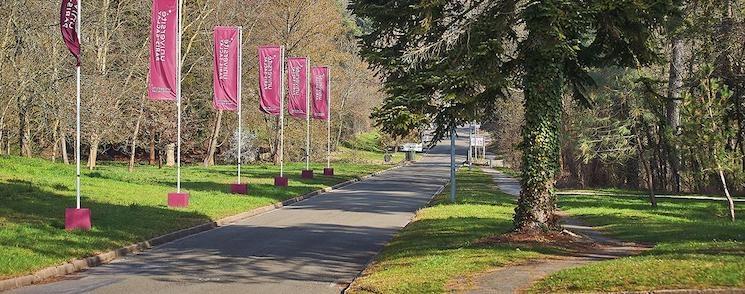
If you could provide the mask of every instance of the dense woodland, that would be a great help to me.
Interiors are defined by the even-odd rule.
[[[660,61],[643,67],[614,67],[592,68],[589,73],[598,85],[589,91],[591,106],[581,105],[569,95],[565,95],[562,104],[561,147],[559,186],[570,187],[617,187],[635,189],[648,189],[651,185],[657,192],[723,193],[724,187],[719,171],[723,171],[727,186],[734,193],[745,193],[745,96],[745,29],[743,3],[735,1],[687,1],[682,8],[682,19],[673,27],[667,22],[653,31]],[[521,95],[514,95],[498,102],[498,108],[512,111],[498,112],[488,126],[495,136],[495,148],[515,167],[520,167],[519,133],[524,115]]]
[[[555,226],[556,187],[604,186],[647,190],[652,205],[656,205],[654,194],[659,192],[732,193],[745,191],[745,3],[735,0],[559,0],[389,1],[359,0],[353,6],[354,14],[366,20],[370,29],[361,36],[362,56],[383,74],[387,98],[374,112],[377,124],[394,135],[404,135],[413,128],[432,122],[437,126],[437,136],[442,139],[456,126],[475,121],[482,122],[496,140],[492,147],[521,172],[522,191],[515,217],[516,230],[524,232],[541,231]],[[733,202],[729,199],[730,213],[734,220]]]
[[[345,139],[370,128],[369,110],[381,101],[380,82],[360,58],[354,37],[360,30],[343,2],[336,0],[268,0],[250,1],[228,0],[187,0],[185,4],[183,48],[183,161],[209,164],[234,161],[235,132],[237,125],[237,114],[230,112],[217,112],[212,107],[212,27],[218,25],[242,26],[244,30],[243,86],[244,140],[255,155],[246,160],[277,161],[278,123],[275,117],[264,116],[258,109],[256,47],[263,44],[285,44],[288,56],[309,56],[313,65],[329,65],[332,73],[332,142],[334,146]],[[176,104],[146,100],[146,87],[151,1],[135,0],[82,0],[82,85],[82,154],[91,169],[101,160],[129,160],[133,163],[166,164],[169,146],[175,143]],[[67,163],[74,160],[75,109],[74,60],[62,42],[59,29],[59,2],[38,0],[10,0],[0,3],[0,138],[3,154],[38,156]],[[305,121],[287,117],[285,151],[288,160],[301,160],[305,145]],[[313,149],[325,151],[326,122],[314,121],[312,125]],[[314,152],[315,159],[323,158],[325,152]]]

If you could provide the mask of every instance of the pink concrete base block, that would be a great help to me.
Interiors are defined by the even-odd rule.
[[[248,184],[239,184],[233,183],[235,184],[230,184],[230,192],[234,194],[248,194]]]
[[[334,176],[334,169],[332,168],[324,168],[324,176]]]
[[[302,170],[301,174],[301,178],[306,179],[313,179],[314,177],[314,171],[312,170]]]
[[[73,208],[66,208],[65,213],[65,230],[71,231],[74,230],[82,230],[86,231],[90,230],[92,226],[91,221],[91,213],[90,209],[86,208],[79,208],[81,209]]]
[[[278,176],[274,178],[274,182],[275,186],[282,187],[287,187],[288,185],[288,178],[286,177]]]
[[[169,193],[168,196],[168,206],[171,207],[188,207],[189,203],[189,194],[187,193]]]

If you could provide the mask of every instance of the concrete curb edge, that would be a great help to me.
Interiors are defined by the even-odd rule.
[[[238,221],[294,204],[350,185],[379,175],[386,172],[408,165],[408,162],[403,161],[392,167],[348,180],[334,185],[279,202],[260,207],[241,213],[210,222],[183,229],[152,238],[147,240],[82,259],[77,259],[61,265],[48,267],[37,271],[32,274],[0,280],[0,292],[6,291],[44,282],[50,279],[60,277],[105,264],[122,257],[147,250],[170,242],[234,223]]]
[[[389,240],[386,243],[371,259],[367,261],[362,270],[358,272],[349,284],[344,287],[341,292],[342,294],[346,294],[349,289],[354,282],[363,274],[366,269],[372,265],[380,254],[390,242],[395,238],[395,233],[394,236]],[[397,234],[403,230],[411,224],[416,216],[416,215],[420,210],[430,206],[434,200],[437,195],[441,194],[444,190],[450,183],[450,178],[439,188],[433,193],[426,205],[418,209],[412,217],[407,223],[407,224],[398,231]],[[456,166],[456,172],[460,167],[461,166]]]

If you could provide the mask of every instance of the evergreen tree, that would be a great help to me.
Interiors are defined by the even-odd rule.
[[[452,125],[475,119],[484,120],[493,110],[494,101],[505,95],[510,87],[521,87],[524,93],[525,124],[522,134],[523,167],[521,180],[523,189],[519,199],[514,222],[516,231],[540,232],[556,226],[554,216],[556,201],[553,191],[559,164],[559,128],[561,124],[562,96],[569,93],[587,107],[591,103],[584,93],[595,84],[587,72],[589,68],[613,65],[637,67],[660,61],[659,47],[653,31],[664,24],[667,17],[679,15],[680,0],[583,0],[543,0],[528,2],[507,0],[459,1],[452,0],[432,1],[419,0],[399,1],[359,0],[352,4],[353,10],[364,22],[368,28],[361,38],[363,56],[383,75],[389,98],[375,113],[378,123],[388,130],[394,125],[401,131],[402,121],[418,124],[423,117],[432,118],[437,127],[436,136],[441,139]]]

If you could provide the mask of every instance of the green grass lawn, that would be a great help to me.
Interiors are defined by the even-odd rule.
[[[558,272],[538,283],[531,290],[535,292],[610,291],[678,289],[730,288],[734,287],[745,288],[745,221],[741,219],[734,223],[728,221],[725,203],[705,201],[660,200],[658,209],[652,209],[644,199],[598,196],[562,196],[560,202],[562,210],[600,228],[609,235],[624,240],[655,244],[654,248],[641,255],[596,263],[578,268]],[[737,211],[741,218],[745,210],[741,205]]]
[[[511,168],[505,167],[494,167],[494,169],[505,174],[510,176],[516,179],[519,179],[520,177],[520,171],[515,170]]]
[[[609,235],[621,239],[657,245],[643,255],[595,263],[575,269],[562,271],[541,281],[530,290],[537,293],[556,292],[589,292],[647,290],[693,288],[745,288],[745,221],[728,222],[725,203],[705,201],[687,201],[660,199],[658,209],[651,209],[644,199],[602,196],[562,196],[559,201],[562,210],[600,228]],[[458,176],[458,204],[447,204],[448,189],[437,197],[433,205],[419,211],[415,219],[390,242],[376,260],[351,287],[351,293],[440,293],[468,287],[479,274],[492,269],[536,258],[559,258],[568,252],[555,248],[523,247],[519,249],[505,245],[477,244],[476,240],[508,231],[511,227],[514,205],[514,197],[498,192],[490,177],[478,170],[460,170]],[[737,212],[741,214],[745,211],[741,208]]]
[[[499,192],[490,177],[477,169],[470,171],[463,169],[457,175],[457,204],[448,203],[449,188],[436,197],[434,204],[419,211],[413,222],[401,231],[384,249],[373,264],[354,283],[350,288],[350,293],[435,293],[444,292],[450,287],[461,287],[452,283],[468,284],[473,274],[492,268],[539,257],[541,253],[534,251],[522,250],[509,246],[486,245],[474,244],[478,239],[505,232],[511,228],[514,205],[514,197]]]
[[[372,131],[358,134],[353,138],[343,143],[346,147],[357,150],[362,150],[378,152],[382,152],[381,139],[382,135],[377,131]]]
[[[243,165],[244,181],[250,184],[249,196],[227,194],[228,184],[235,181],[235,166],[200,167],[190,166],[182,168],[182,189],[190,193],[190,207],[183,209],[168,209],[166,193],[175,191],[175,169],[141,166],[131,173],[127,172],[125,165],[102,165],[94,171],[84,171],[82,177],[82,205],[92,209],[93,230],[86,232],[64,232],[64,209],[75,205],[74,166],[54,164],[44,160],[13,157],[1,157],[0,162],[0,255],[0,279],[26,274],[45,267],[55,265],[127,245],[169,232],[214,220],[287,199],[369,173],[386,168],[381,164],[334,163],[336,177],[317,176],[314,180],[299,179],[299,175],[305,164],[286,164],[286,173],[290,178],[290,188],[277,188],[273,186],[273,177],[278,174],[278,165]],[[321,172],[323,165],[318,164],[311,167]]]

